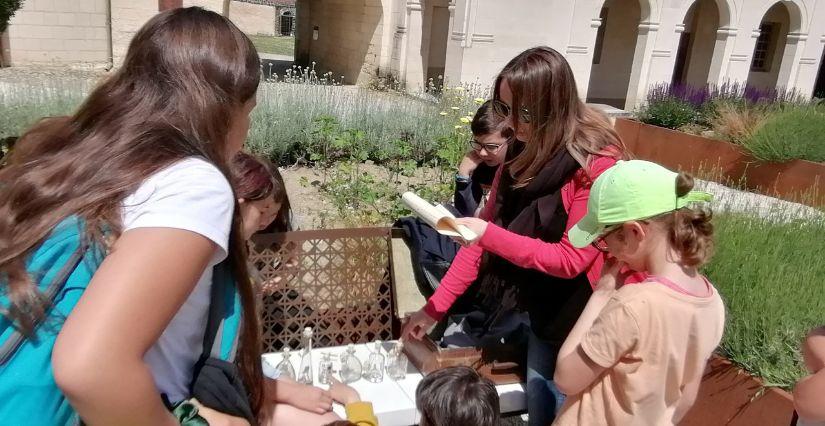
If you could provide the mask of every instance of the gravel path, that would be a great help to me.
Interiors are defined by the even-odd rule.
[[[696,188],[711,193],[715,196],[710,208],[715,212],[732,212],[752,214],[764,218],[778,221],[801,220],[825,220],[825,213],[818,209],[801,204],[751,192],[734,189],[714,182],[704,181],[697,181]]]

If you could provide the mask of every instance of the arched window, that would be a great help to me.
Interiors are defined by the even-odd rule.
[[[283,36],[290,36],[294,35],[294,27],[295,19],[294,12],[290,10],[283,10],[280,15],[280,34]]]

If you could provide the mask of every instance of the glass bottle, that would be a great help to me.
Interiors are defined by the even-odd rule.
[[[295,380],[295,371],[293,366],[291,362],[291,355],[289,346],[285,346],[283,350],[282,355],[282,359],[280,363],[276,366],[278,373],[278,378],[286,378],[290,379]]]
[[[311,385],[313,384],[312,352],[312,343],[313,331],[309,326],[303,329],[302,338],[302,342],[301,359],[299,373],[297,380],[300,383]]]
[[[353,344],[349,344],[344,354],[342,354],[341,361],[341,378],[344,383],[351,383],[355,382],[361,378],[363,370],[362,365],[355,352],[355,348]]]
[[[319,364],[318,375],[318,380],[320,384],[330,385],[331,379],[334,373],[333,366],[333,362],[330,353],[325,353],[321,355],[321,360]]]
[[[381,341],[376,341],[374,344],[374,350],[370,353],[364,373],[364,378],[373,383],[379,383],[383,382],[385,357],[381,352]]]
[[[405,378],[407,370],[408,360],[407,356],[403,353],[403,344],[399,341],[389,353],[387,363],[387,374],[394,380],[401,380]]]

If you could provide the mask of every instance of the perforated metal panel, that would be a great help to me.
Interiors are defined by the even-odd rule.
[[[301,333],[305,326],[314,328],[314,347],[323,347],[392,339],[393,311],[390,228],[359,228],[355,229],[302,231],[256,236],[250,246],[250,260],[262,284],[262,302],[263,348],[265,352],[279,351],[287,345],[294,349],[299,346]]]

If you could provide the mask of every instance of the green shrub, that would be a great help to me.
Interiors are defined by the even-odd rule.
[[[690,103],[671,97],[659,100],[651,101],[639,111],[638,116],[639,120],[645,123],[674,130],[696,121],[698,117],[698,113]]]
[[[723,103],[717,104],[712,116],[709,119],[709,123],[715,135],[720,139],[739,144],[744,144],[744,141],[750,138],[763,123],[768,115],[766,108],[757,106],[750,106],[734,103]]]
[[[6,30],[8,23],[15,13],[22,5],[22,0],[0,0],[0,34]]]
[[[825,223],[821,221],[778,223],[743,215],[721,214],[715,217],[716,254],[704,270],[724,299],[727,310],[726,327],[722,345],[724,355],[752,373],[764,379],[767,384],[790,388],[804,373],[798,348],[807,330],[825,323],[825,285],[821,282],[825,274],[825,264],[821,258],[825,245]]]
[[[825,162],[825,106],[818,106],[810,105],[804,106],[789,107],[768,117],[762,126],[757,129],[751,136],[743,141],[743,146],[757,158],[764,161],[782,162],[797,159],[803,159],[816,162]]]

